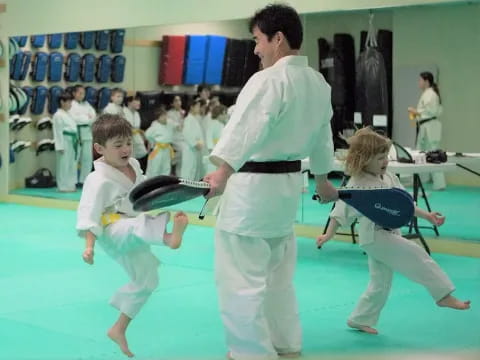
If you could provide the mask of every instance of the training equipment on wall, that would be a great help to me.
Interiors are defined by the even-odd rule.
[[[65,80],[68,82],[76,82],[79,80],[80,76],[81,69],[82,63],[82,57],[77,53],[70,53],[67,58],[65,76]]]
[[[55,34],[49,34],[47,37],[48,47],[51,49],[58,49],[61,47],[62,43],[63,34],[62,33],[59,33]]]
[[[124,29],[119,29],[115,30],[110,31],[110,48],[112,53],[121,53],[123,50],[124,41],[125,31]]]
[[[43,113],[48,95],[48,88],[44,86],[41,85],[34,88],[31,104],[30,110],[32,114],[37,115],[39,115]]]
[[[113,57],[112,62],[112,66],[111,81],[116,83],[120,83],[123,82],[124,78],[126,60],[125,56],[121,55],[117,55]]]
[[[61,81],[62,76],[63,64],[64,57],[62,53],[58,52],[53,52],[49,54],[48,69],[48,80],[52,82],[56,82]]]
[[[43,52],[37,52],[34,57],[34,59],[32,65],[32,70],[31,74],[32,78],[33,81],[37,81],[39,82],[44,81],[47,73],[47,69],[49,56],[47,53]]]
[[[97,91],[95,88],[88,86],[85,89],[85,101],[89,102],[92,107],[96,108],[97,102]]]
[[[62,87],[58,86],[53,86],[49,89],[48,102],[48,109],[49,113],[53,115],[58,110],[59,106],[60,106],[59,101],[60,96],[64,93],[64,89]]]
[[[110,55],[101,55],[99,58],[96,71],[96,78],[97,82],[104,83],[108,82],[110,78],[112,67],[112,59]]]
[[[364,51],[360,53],[357,62],[356,87],[355,96],[356,111],[361,112],[363,125],[370,126],[373,124],[373,115],[387,115],[389,111],[388,104],[388,95],[387,78],[384,60],[382,55],[377,49],[377,42],[373,25],[373,15],[370,16],[369,28]]]
[[[100,31],[96,31],[95,38],[95,44],[96,50],[103,51],[107,50],[109,42],[109,31],[107,30],[104,30]]]
[[[178,85],[182,84],[183,78],[184,61],[186,45],[187,40],[186,36],[163,36],[162,43],[159,83],[167,85]]]
[[[25,114],[27,110],[33,96],[33,87],[29,86],[25,86],[21,88],[25,94],[27,99],[26,100],[23,106],[19,108],[18,109],[17,111],[19,115],[21,115]]]
[[[228,39],[227,44],[223,70],[223,80],[222,82],[224,86],[241,86],[243,81],[243,71],[241,71],[245,65],[246,47],[247,43],[245,41],[236,39]]]
[[[227,39],[225,36],[207,35],[207,46],[205,66],[204,77],[204,83],[213,85],[216,84],[221,84],[222,80],[223,65],[224,61]]]
[[[95,31],[87,31],[81,33],[80,36],[79,42],[81,47],[84,49],[91,49],[93,46],[95,42]]]
[[[207,36],[201,35],[188,35],[187,38],[187,45],[186,52],[185,61],[184,84],[190,85],[199,84],[203,83],[204,79],[204,72],[206,56],[207,46]]]
[[[102,88],[98,90],[97,106],[97,110],[101,111],[102,110],[107,106],[110,101],[111,91],[111,89],[107,87],[102,87]]]
[[[255,41],[251,40],[245,40],[246,46],[245,61],[243,69],[242,86],[248,81],[251,76],[259,70],[260,64],[260,58],[254,53],[254,49],[256,45]]]
[[[94,78],[96,67],[95,68],[96,63],[96,60],[95,55],[91,54],[92,53],[88,53],[83,55],[82,59],[81,72],[80,76],[82,81],[85,82],[91,82],[95,79]]]
[[[44,46],[46,38],[46,35],[33,35],[30,37],[31,45],[34,48],[40,48]]]
[[[37,120],[36,127],[38,131],[41,131],[47,129],[51,129],[52,127],[52,121],[50,117],[43,117],[43,118],[38,121]]]
[[[28,73],[28,71],[31,61],[32,53],[29,51],[19,51],[13,56],[11,63],[12,68],[10,70],[10,78],[14,80],[25,80]]]
[[[12,151],[16,154],[26,149],[31,146],[32,146],[32,142],[30,141],[24,141],[20,140],[12,143],[11,146]]]
[[[76,32],[71,32],[69,33],[65,33],[64,41],[64,45],[65,49],[70,50],[76,49],[77,48],[80,37],[80,33]]]
[[[39,153],[46,151],[55,151],[55,144],[54,139],[41,139],[36,145],[36,154],[38,157]]]
[[[13,37],[17,43],[19,47],[23,47],[26,46],[28,40],[28,36],[17,36]]]

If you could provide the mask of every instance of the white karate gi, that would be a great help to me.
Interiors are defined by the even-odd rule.
[[[122,106],[111,102],[107,104],[107,105],[103,110],[103,114],[121,115],[121,116],[125,117],[124,110]]]
[[[175,156],[172,162],[175,166],[175,175],[180,177],[183,144],[184,140],[183,132],[184,116],[183,111],[179,111],[172,109],[167,112],[167,117],[172,120],[176,124],[176,128],[174,132],[174,138],[172,144],[175,152]]]
[[[121,312],[133,319],[158,285],[158,275],[157,270],[159,262],[150,249],[150,244],[163,245],[163,237],[169,218],[169,213],[162,213],[154,217],[144,214],[140,214],[134,211],[128,197],[129,193],[134,186],[145,180],[137,160],[131,157],[129,161],[136,174],[136,179],[134,183],[122,172],[106,163],[102,157],[94,162],[95,171],[88,175],[83,188],[82,194],[77,212],[77,229],[79,236],[84,237],[85,231],[89,230],[97,237],[97,241],[107,254],[122,266],[132,281],[119,289],[112,298],[110,303]],[[108,225],[102,225],[102,219],[112,219],[115,221]]]
[[[204,173],[203,162],[203,158],[205,145],[205,141],[199,120],[200,116],[196,116],[189,114],[184,120],[183,133],[184,139],[182,151],[182,161],[180,175],[183,178],[191,180],[200,180]],[[195,146],[199,141],[204,145],[201,150],[196,149]]]
[[[392,282],[393,272],[397,271],[411,280],[424,286],[435,300],[437,301],[454,291],[454,286],[448,277],[433,259],[428,255],[424,249],[415,243],[402,237],[400,230],[396,229],[391,231],[383,229],[342,201],[337,201],[330,216],[335,219],[343,226],[349,226],[358,218],[359,245],[368,255],[368,262],[370,274],[370,281],[366,291],[362,295],[354,311],[350,316],[349,320],[358,325],[373,326],[377,323],[380,313],[388,298]],[[359,187],[392,187],[403,188],[396,176],[387,172],[382,179],[368,174],[357,177],[352,177],[346,186]]]
[[[69,112],[76,122],[77,124],[80,140],[80,148],[79,161],[80,169],[78,182],[83,184],[87,175],[92,171],[93,156],[92,133],[91,126],[96,117],[96,113],[92,106],[87,101],[79,102],[73,99],[70,111]]]
[[[219,203],[215,240],[215,267],[221,315],[225,328],[228,347],[236,360],[253,359],[277,359],[277,353],[301,351],[301,332],[295,294],[292,281],[296,264],[296,245],[293,228],[302,186],[302,176],[299,172],[284,174],[236,173],[230,177]],[[288,56],[280,59],[272,66],[253,75],[239,94],[233,113],[210,157],[217,164],[225,161],[236,171],[247,161],[266,161],[297,160],[310,157],[312,174],[327,174],[333,167],[333,149],[330,121],[332,114],[330,88],[321,74],[308,66],[307,58],[303,56]]]
[[[171,163],[173,155],[173,149],[171,145],[174,135],[175,124],[169,119],[167,119],[167,124],[162,124],[157,121],[153,121],[150,127],[146,130],[145,135],[148,141],[153,145],[153,149],[148,158],[146,174],[147,178],[149,178],[160,175],[170,175],[171,171]]]
[[[425,152],[440,149],[440,145],[442,128],[442,124],[439,118],[442,112],[442,108],[439,97],[435,91],[430,87],[425,89],[421,96],[416,110],[420,114],[417,121],[434,117],[438,117],[423,124],[419,125],[419,131],[417,139],[417,149]],[[443,172],[436,172],[431,174],[421,174],[422,181],[428,181],[431,175],[433,181],[433,189],[444,189],[446,186],[446,180]]]
[[[133,131],[133,155],[136,159],[140,159],[147,155],[147,150],[142,136],[140,127],[141,123],[140,115],[138,111],[129,109],[128,107],[124,107],[123,112],[126,120],[132,125]]]
[[[53,132],[56,154],[56,176],[57,188],[61,191],[76,191],[77,176],[78,137],[77,124],[71,115],[63,109],[58,109],[53,117]],[[59,153],[58,150],[63,150],[63,153]]]

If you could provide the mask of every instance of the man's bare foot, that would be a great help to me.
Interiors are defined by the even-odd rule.
[[[119,329],[114,325],[107,333],[108,337],[116,343],[124,354],[129,357],[134,357],[134,354],[130,352],[125,335],[125,334],[126,333]]]
[[[470,308],[470,303],[472,303],[468,300],[466,301],[462,301],[450,295],[448,295],[443,298],[437,302],[437,305],[441,307],[447,307],[460,310],[465,310]]]
[[[349,320],[346,324],[350,327],[358,330],[364,332],[371,334],[377,335],[378,333],[379,332],[375,329],[371,327],[357,324]]]
[[[183,235],[188,224],[188,219],[187,215],[183,212],[179,212],[175,214],[173,221],[173,228],[170,241],[170,247],[174,249],[180,247],[182,240]]]

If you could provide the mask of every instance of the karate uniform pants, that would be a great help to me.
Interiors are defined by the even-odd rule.
[[[428,135],[428,132],[425,125],[420,125],[419,130],[417,141],[417,150],[428,152],[428,151],[437,150],[440,148],[440,139],[436,140],[431,139]],[[433,173],[421,174],[420,177],[423,183],[429,182],[431,177],[433,184],[433,190],[446,189],[446,181],[445,176],[443,172],[435,172]]]
[[[397,271],[409,279],[422,285],[427,289],[436,302],[455,290],[454,286],[447,275],[431,257],[427,254],[425,250],[415,243],[402,237],[399,233],[395,233],[383,230],[376,230],[377,239],[372,243],[366,244],[361,247],[368,255],[368,260],[370,276],[370,281],[366,291],[362,295],[354,311],[350,316],[349,320],[358,325],[373,326],[377,323],[381,311],[385,304],[389,294],[392,282],[393,272]]]
[[[157,154],[152,158],[149,157],[147,164],[146,177],[149,178],[160,175],[171,175],[171,158],[170,151],[167,147],[167,149],[163,149],[159,150]]]
[[[76,162],[74,145],[71,136],[64,136],[64,148],[63,153],[56,151],[56,178],[57,186],[58,190],[63,191],[75,191],[77,182],[77,164]]]
[[[105,228],[103,236],[99,238],[99,242],[105,252],[123,267],[130,279],[129,283],[118,289],[111,299],[110,304],[130,318],[134,318],[158,285],[158,267],[160,263],[150,249],[150,244],[159,245],[163,244],[163,237],[169,218],[169,213],[162,213],[154,217],[142,214],[134,218],[123,218],[109,225]]]
[[[297,352],[301,350],[301,330],[293,281],[294,272],[296,264],[296,241],[293,233],[280,238],[258,238],[238,235],[217,229],[215,235],[215,270],[221,316],[225,328],[227,346],[235,360],[243,360],[278,359],[277,353]]]
[[[92,170],[93,159],[92,146],[92,140],[85,140],[81,141],[80,150],[79,163],[80,169],[78,182],[83,184],[85,180],[88,175]]]

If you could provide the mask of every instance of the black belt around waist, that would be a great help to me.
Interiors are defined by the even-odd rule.
[[[437,117],[430,117],[432,118],[423,119],[418,121],[418,124],[421,125],[430,121],[437,119]]]
[[[296,160],[294,161],[282,161],[260,162],[247,162],[237,171],[240,172],[261,173],[278,174],[282,173],[286,173],[301,172],[301,160]]]

